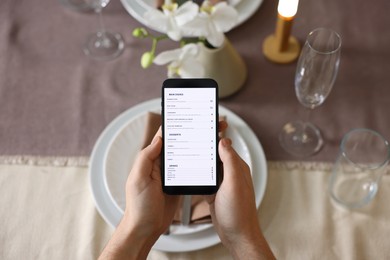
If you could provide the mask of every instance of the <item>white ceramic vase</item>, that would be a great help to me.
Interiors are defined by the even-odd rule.
[[[211,78],[217,81],[219,88],[219,97],[222,98],[229,96],[235,93],[241,89],[244,84],[247,77],[247,69],[245,64],[242,58],[235,49],[226,37],[225,40],[221,47],[213,49],[208,48],[201,44],[201,49],[197,59],[204,65],[206,78]]]

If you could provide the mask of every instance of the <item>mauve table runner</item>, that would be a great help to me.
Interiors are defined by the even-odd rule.
[[[37,156],[89,156],[96,140],[107,124],[123,111],[139,103],[160,96],[161,83],[166,77],[166,67],[154,66],[146,70],[140,68],[139,61],[141,54],[150,48],[150,41],[132,38],[131,31],[141,25],[127,13],[118,0],[113,0],[103,12],[106,27],[123,35],[126,42],[125,52],[117,59],[105,62],[93,61],[83,55],[82,46],[87,36],[98,28],[96,14],[77,12],[67,9],[57,1],[51,0],[16,1],[4,0],[0,2],[0,156],[32,155]],[[360,0],[354,1],[323,0],[319,1],[301,0],[292,33],[303,43],[308,32],[317,27],[329,27],[340,33],[343,40],[340,71],[333,90],[325,103],[311,113],[311,121],[320,127],[326,141],[325,147],[316,155],[306,160],[333,161],[343,134],[353,127],[370,127],[390,138],[390,119],[388,115],[390,94],[390,31],[387,27],[390,23],[390,2],[382,0],[373,2]],[[266,36],[274,32],[277,1],[264,0],[258,11],[248,21],[226,34],[247,63],[249,74],[244,87],[236,95],[222,100],[222,104],[242,117],[254,131],[262,143],[268,160],[288,160],[295,159],[283,151],[278,143],[278,133],[285,122],[305,117],[305,110],[297,101],[294,90],[294,76],[296,64],[276,65],[266,60],[262,53],[262,43]],[[159,51],[177,46],[171,40],[159,44]]]

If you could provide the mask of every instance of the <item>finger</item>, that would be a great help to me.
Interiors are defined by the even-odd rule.
[[[161,126],[160,126],[153,138],[150,144],[141,151],[141,154],[144,154],[147,158],[148,159],[152,161],[156,160],[159,156],[161,152],[162,142],[162,133]]]
[[[224,178],[229,178],[230,180],[235,177],[235,175],[244,171],[243,166],[246,164],[237,153],[231,145],[232,144],[231,140],[227,138],[223,138],[219,143],[219,155],[221,160],[223,164]]]
[[[221,132],[225,131],[228,127],[228,123],[226,121],[220,120],[222,121],[219,121],[218,127],[218,131]]]
[[[231,145],[231,140],[225,138],[220,141],[219,146],[219,153],[223,166],[224,177],[221,186],[228,187],[228,191],[229,190],[234,193],[237,192],[242,192],[242,187],[248,192],[252,194],[253,199],[255,196],[253,184],[249,166],[241,158]],[[254,199],[252,202],[247,203],[254,203]]]
[[[162,130],[161,126],[160,126],[155,135],[154,138],[157,136],[160,136],[162,139]],[[153,141],[152,142],[153,144]]]
[[[143,155],[147,157],[146,158],[152,161],[153,161],[160,157],[162,145],[162,139],[158,132],[157,132],[152,141],[151,144],[141,151],[141,154],[145,154]]]
[[[240,158],[236,152],[231,145],[232,143],[231,139],[227,138],[222,138],[219,143],[219,153],[221,160],[225,167],[225,165],[231,168],[236,168],[236,166]]]
[[[138,155],[132,170],[133,173],[134,171],[134,177],[138,177],[136,176],[141,175],[144,173],[149,175],[152,171],[154,161],[158,159],[161,153],[162,144],[162,140],[160,136],[155,136],[152,141],[152,143],[143,149]]]

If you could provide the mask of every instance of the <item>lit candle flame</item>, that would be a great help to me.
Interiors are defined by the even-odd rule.
[[[294,17],[297,12],[299,0],[279,0],[278,9],[278,13],[282,16],[288,18]]]

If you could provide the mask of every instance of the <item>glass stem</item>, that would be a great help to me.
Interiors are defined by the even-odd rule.
[[[306,108],[305,106],[305,117],[304,121],[305,125],[308,123],[310,123],[311,114],[312,108]]]
[[[303,144],[308,142],[309,141],[307,131],[308,124],[310,124],[311,113],[312,109],[310,108],[306,108],[305,106],[305,112],[302,131],[301,133],[300,140]]]
[[[103,21],[102,8],[98,8],[97,10],[96,8],[96,13],[98,14],[99,30],[98,28],[99,32],[101,32],[104,36],[106,29],[105,31],[105,27]]]

